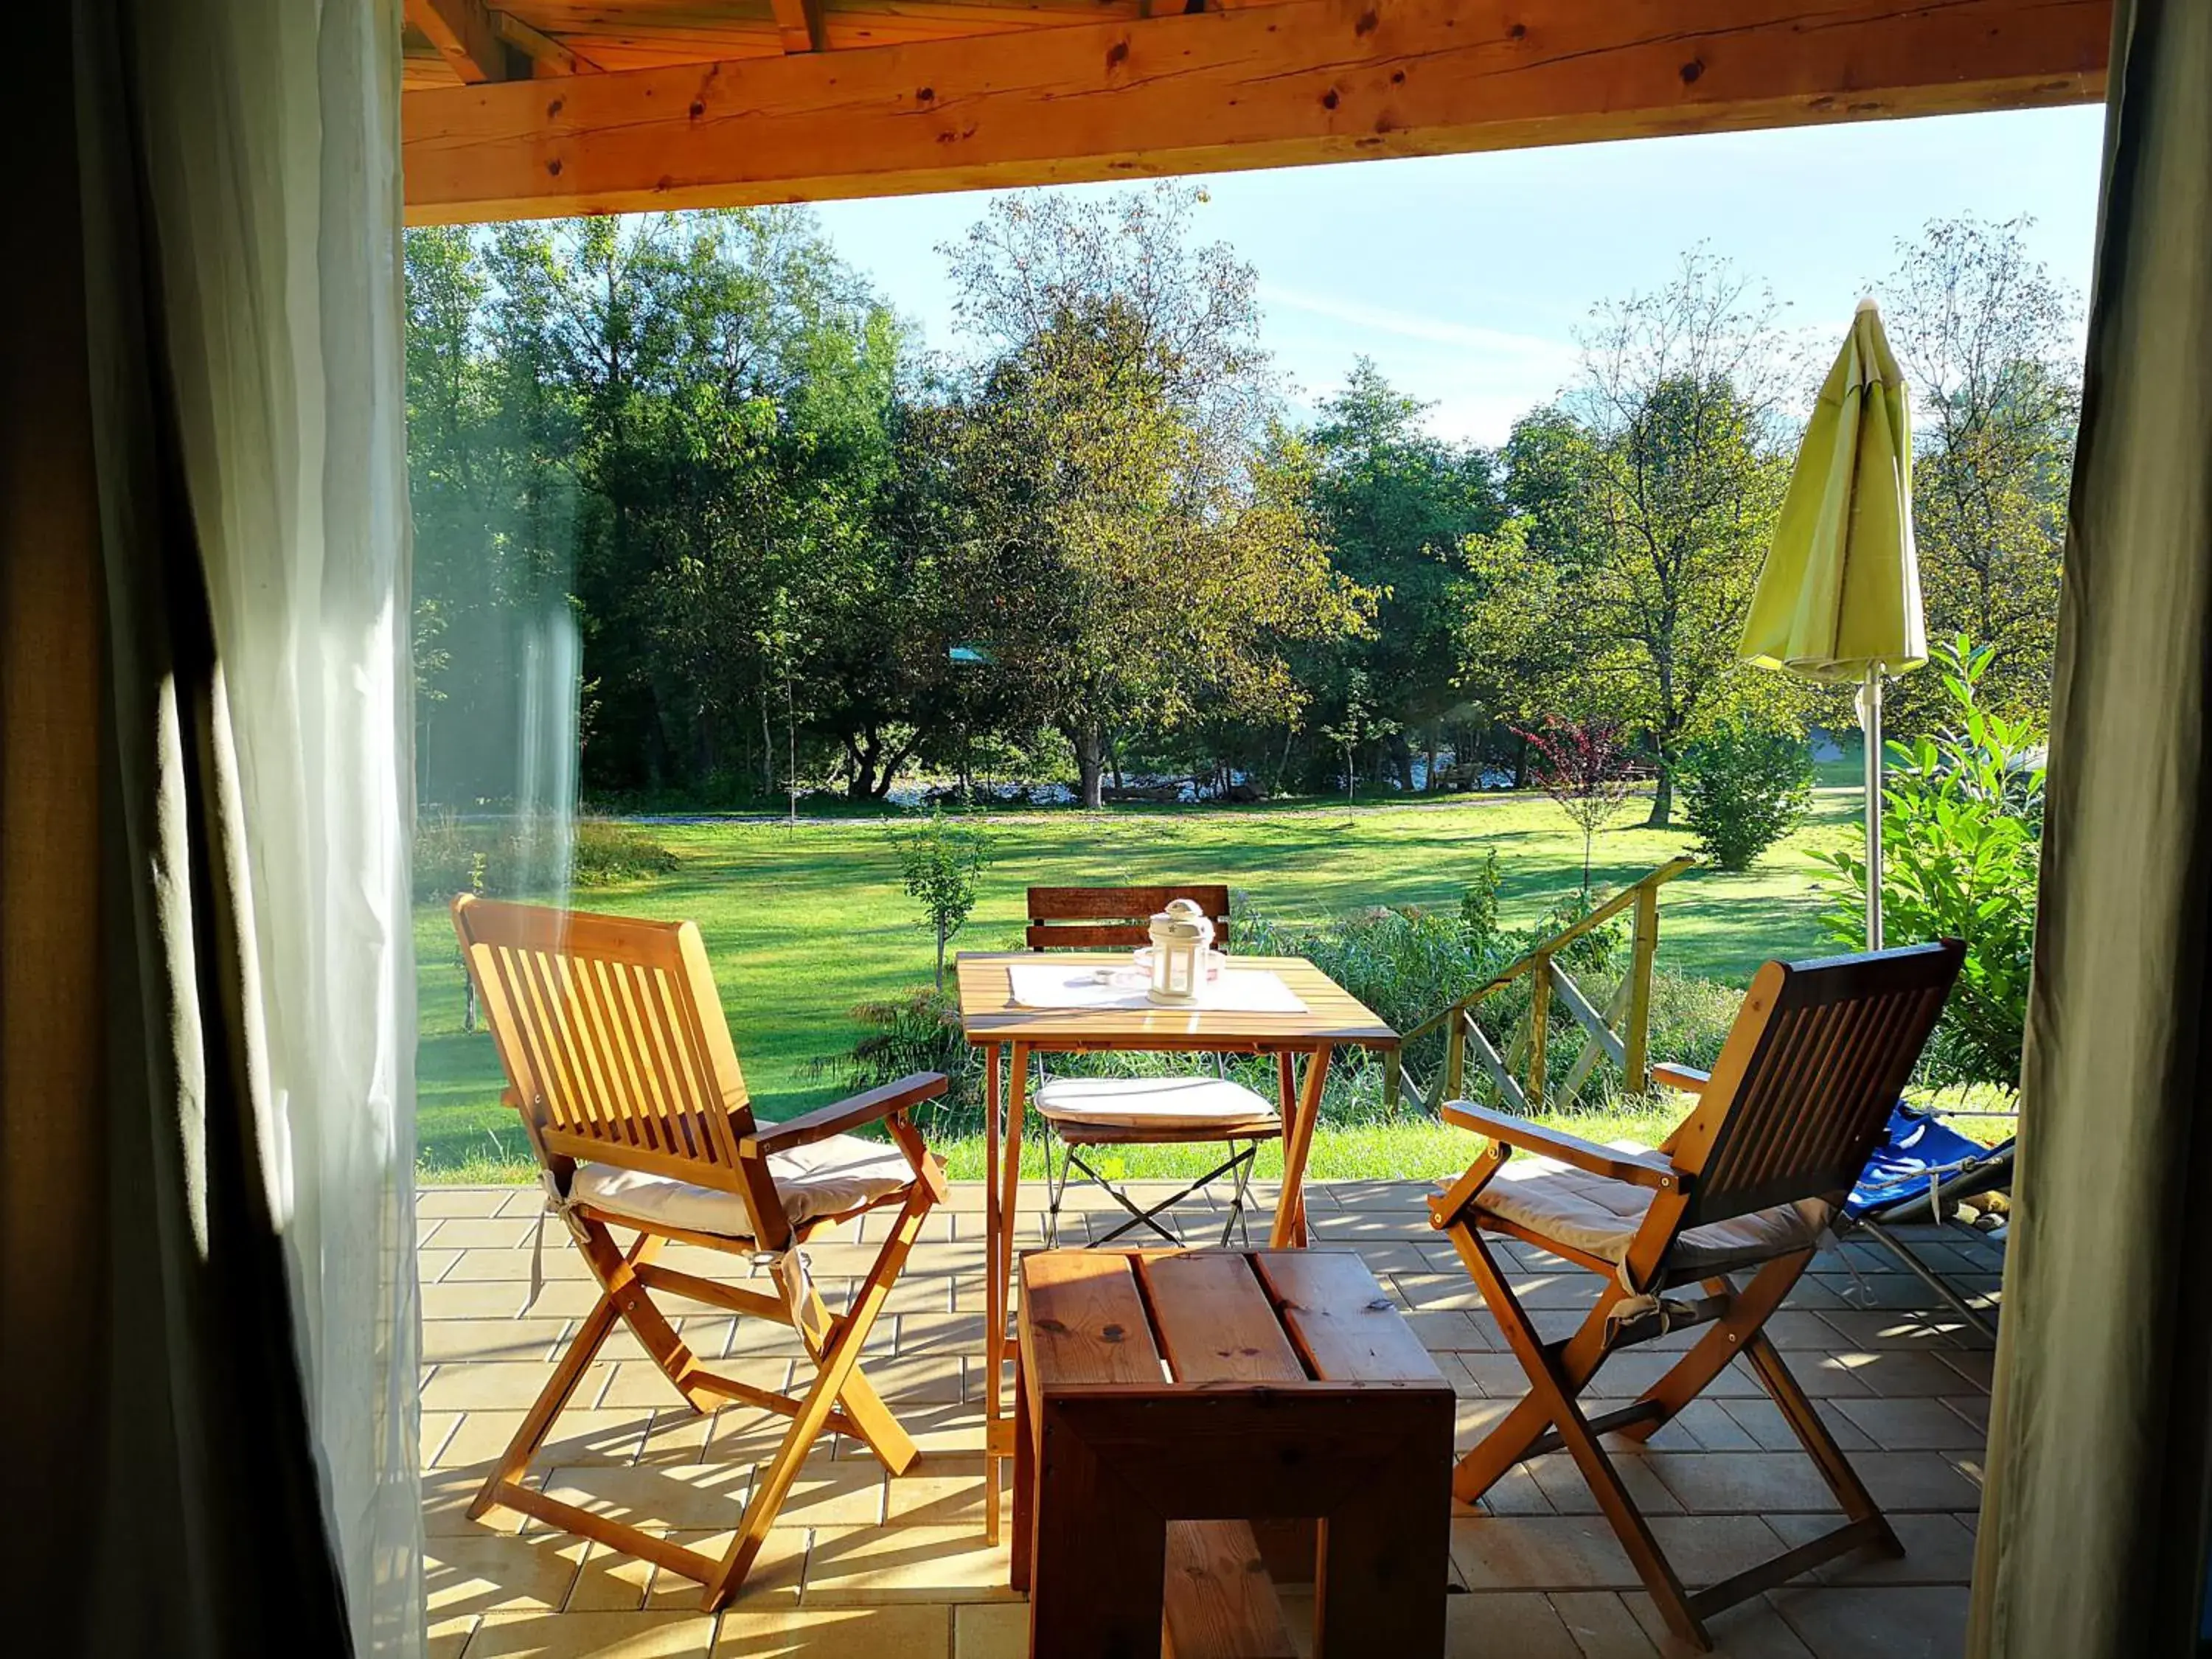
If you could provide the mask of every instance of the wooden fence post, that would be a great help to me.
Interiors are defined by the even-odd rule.
[[[1640,888],[1635,903],[1626,1035],[1625,1039],[1624,1086],[1628,1093],[1640,1094],[1649,1090],[1649,1034],[1652,976],[1658,927],[1658,893],[1656,883]]]
[[[1531,1114],[1543,1110],[1547,1082],[1548,1016],[1553,989],[1551,978],[1552,957],[1540,954],[1531,978],[1532,995],[1528,1055],[1528,1083],[1525,1092]]]
[[[1441,1100],[1457,1101],[1466,1097],[1462,1092],[1466,1048],[1465,1012],[1455,1006],[1447,1021],[1444,1085]]]

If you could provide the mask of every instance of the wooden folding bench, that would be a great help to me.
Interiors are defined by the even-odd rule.
[[[756,1122],[696,927],[594,915],[460,896],[453,901],[453,919],[527,1134],[545,1173],[550,1208],[564,1220],[602,1293],[469,1511],[473,1519],[499,1504],[629,1553],[702,1583],[702,1607],[717,1608],[742,1584],[815,1439],[827,1428],[860,1438],[895,1476],[907,1471],[917,1450],[859,1369],[860,1351],[930,1209],[947,1194],[943,1171],[907,1114],[946,1089],[943,1075],[921,1073],[778,1125]],[[546,1495],[522,1481],[528,1464],[618,1320],[628,1326],[685,1402],[702,1413],[731,1400],[792,1419],[776,1455],[757,1474],[732,1544],[720,1560]],[[794,1328],[815,1365],[810,1385],[787,1396],[702,1368],[652,1299],[657,1291]],[[833,1315],[812,1286],[800,1245],[817,1230],[888,1206],[897,1212],[848,1310]],[[654,1260],[669,1240],[773,1261],[774,1295],[671,1269]],[[871,1122],[883,1125],[891,1146],[847,1133]],[[637,1234],[626,1251],[612,1237],[615,1227]]]
[[[1911,1073],[1963,960],[1963,945],[1948,941],[1795,966],[1771,961],[1757,973],[1712,1073],[1656,1066],[1659,1079],[1699,1093],[1698,1105],[1659,1149],[1601,1146],[1462,1102],[1443,1107],[1444,1117],[1490,1142],[1460,1182],[1431,1202],[1433,1224],[1449,1233],[1530,1380],[1531,1393],[1458,1464],[1454,1495],[1472,1504],[1519,1461],[1563,1448],[1572,1456],[1671,1628],[1705,1649],[1705,1617],[1862,1545],[1899,1556],[1902,1547],[1763,1329],[1813,1258]],[[1686,1591],[1597,1438],[1608,1431],[1644,1440],[1694,1398],[1741,1353],[1833,1492],[1847,1518],[1843,1527],[1695,1593]],[[1614,1282],[1571,1336],[1542,1341],[1486,1235],[1529,1243]],[[1577,1401],[1613,1354],[1674,1329],[1707,1327],[1673,1367],[1632,1403],[1589,1416]],[[1668,1293],[1690,1285],[1705,1293],[1691,1301]],[[1513,1164],[1516,1148],[1541,1156]]]

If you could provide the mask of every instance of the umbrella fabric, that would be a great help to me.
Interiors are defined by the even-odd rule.
[[[1888,348],[1878,313],[1871,301],[1862,302],[1841,352],[1826,378],[1805,434],[1745,629],[1741,654],[1753,662],[1820,681],[1863,682],[1872,666],[1893,672],[1924,663],[1927,654],[1911,512],[1909,408],[1905,380]]]

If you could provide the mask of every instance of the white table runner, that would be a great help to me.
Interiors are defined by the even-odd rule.
[[[1291,1014],[1308,1012],[1307,1006],[1272,971],[1225,967],[1218,976],[1206,981],[1193,1004],[1161,1006],[1150,1000],[1148,975],[1133,966],[1114,969],[1103,981],[1099,966],[1040,963],[1010,964],[1008,970],[1012,1000],[1018,1006],[1035,1009],[1137,1010],[1182,1006],[1201,1011]]]

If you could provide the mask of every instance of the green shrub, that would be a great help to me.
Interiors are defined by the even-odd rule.
[[[598,887],[668,873],[677,868],[678,860],[675,854],[646,830],[623,821],[601,818],[580,818],[574,822],[570,848],[570,879],[576,887]]]
[[[1720,723],[1686,751],[1679,773],[1686,821],[1699,837],[1700,850],[1721,869],[1741,872],[1802,818],[1811,804],[1814,773],[1808,747],[1799,734],[1740,716]]]
[[[1653,974],[1649,1030],[1649,1053],[1654,1063],[1663,1060],[1710,1071],[1735,1023],[1742,999],[1742,991],[1710,981],[1661,969]]]
[[[1923,1079],[1936,1085],[1990,1083],[2016,1090],[2032,959],[2043,811],[2042,734],[2031,720],[2009,720],[1980,706],[1976,690],[1995,653],[1961,638],[1936,648],[1934,661],[1954,709],[1954,723],[1938,736],[1887,745],[1882,833],[1884,934],[1892,945],[1955,937],[1966,945],[1966,959],[1923,1064]],[[1863,855],[1844,852],[1827,858],[1838,874],[1827,890],[1834,906],[1822,917],[1830,935],[1849,950],[1863,947],[1867,873]]]
[[[481,836],[448,811],[419,817],[410,848],[413,888],[416,898],[422,902],[444,902],[460,892],[483,893],[488,891],[489,863]]]
[[[863,1035],[845,1053],[810,1062],[810,1071],[817,1077],[835,1076],[854,1092],[888,1084],[915,1072],[940,1072],[949,1077],[948,1094],[921,1115],[947,1131],[979,1117],[982,1074],[980,1052],[967,1042],[963,1031],[955,994],[939,987],[924,987],[892,998],[863,1003],[852,1009],[852,1018],[865,1028]]]

